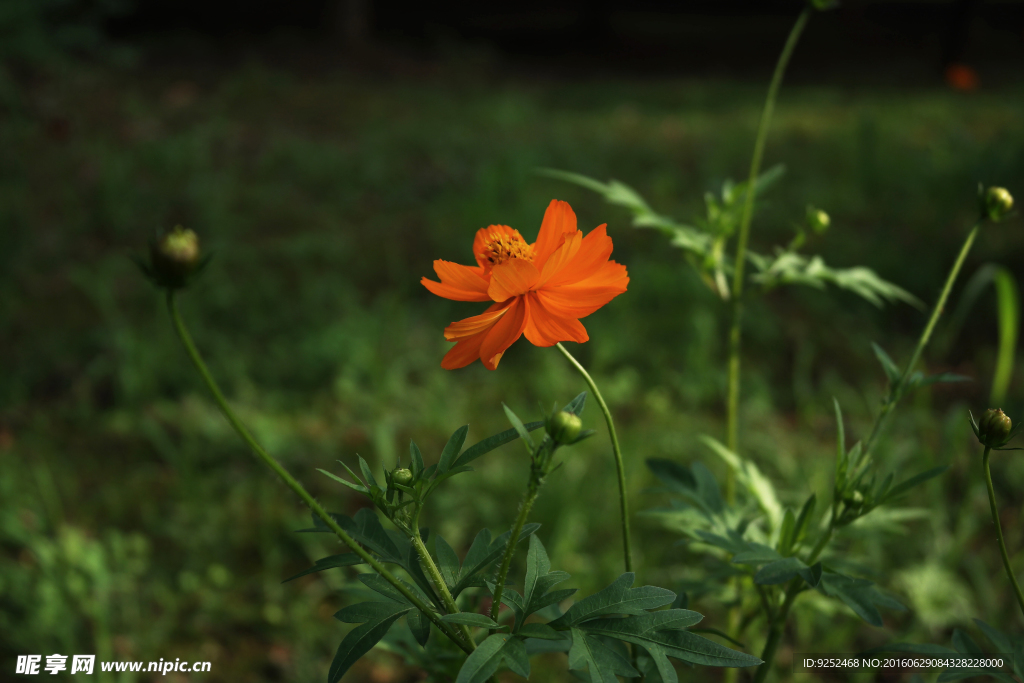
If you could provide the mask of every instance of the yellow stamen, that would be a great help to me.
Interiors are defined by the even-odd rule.
[[[492,266],[496,266],[512,258],[520,259],[532,262],[534,257],[533,246],[526,243],[518,233],[510,234],[492,234],[484,246],[484,257]]]

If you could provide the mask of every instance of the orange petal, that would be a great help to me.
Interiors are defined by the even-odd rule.
[[[551,255],[543,265],[536,287],[541,287],[553,278],[562,279],[561,271],[574,261],[582,246],[583,240],[582,232],[576,232],[565,235],[562,243]]]
[[[526,298],[528,306],[527,324],[524,331],[525,336],[532,344],[542,347],[550,347],[561,341],[574,341],[580,343],[588,341],[589,337],[583,325],[576,318],[558,316],[549,311],[539,299],[537,293],[529,293]]]
[[[458,341],[478,334],[485,333],[505,314],[508,308],[508,304],[493,304],[482,314],[451,323],[444,331],[445,339],[449,341]]]
[[[488,289],[488,294],[493,301],[502,302],[512,297],[520,296],[531,290],[538,281],[539,273],[536,267],[528,261],[513,258],[494,267],[491,272],[491,280]]]
[[[546,287],[537,291],[538,297],[548,311],[559,317],[583,318],[597,310],[619,294],[625,292],[629,281],[625,267],[615,262],[608,262],[593,276],[581,282],[557,287]]]
[[[534,245],[534,262],[538,268],[542,268],[548,259],[561,244],[564,236],[577,231],[577,219],[569,204],[563,201],[552,200],[545,213],[537,240]]]
[[[421,283],[434,294],[453,300],[462,301],[486,301],[491,300],[487,293],[488,282],[483,268],[466,266],[442,260],[434,260],[434,269],[441,282],[431,281],[425,277],[421,279]]]
[[[486,335],[480,349],[480,357],[485,367],[491,370],[495,370],[502,355],[523,333],[527,320],[527,307],[521,298],[516,297],[506,309],[507,314],[502,316]]]
[[[583,239],[579,249],[573,254],[573,258],[547,280],[546,284],[552,287],[581,281],[593,275],[606,263],[612,252],[613,246],[611,238],[607,236],[605,224],[594,229]]]
[[[486,334],[480,334],[460,341],[446,353],[442,360],[441,367],[448,370],[458,369],[469,365],[480,357],[480,347]]]

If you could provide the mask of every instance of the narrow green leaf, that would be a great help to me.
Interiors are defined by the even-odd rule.
[[[823,570],[822,564],[820,561],[811,566],[797,571],[798,575],[802,577],[811,588],[815,588],[819,586]]]
[[[782,555],[777,551],[771,547],[753,542],[748,542],[748,549],[733,556],[731,562],[737,564],[760,564],[778,561],[782,559]]]
[[[641,614],[645,611],[670,604],[675,599],[675,594],[669,590],[653,586],[645,586],[637,588],[630,588],[634,580],[634,574],[627,571],[606,588],[573,604],[565,614],[550,623],[555,628],[563,629],[597,617],[609,614]]]
[[[998,653],[1013,653],[1013,646],[1008,636],[979,619],[973,619],[974,622],[985,635]]]
[[[388,581],[378,574],[369,572],[358,575],[358,580],[370,589],[387,598],[396,602],[406,605],[411,605],[406,597],[400,592]],[[412,589],[406,583],[406,587]]]
[[[544,546],[537,535],[530,536],[527,560],[527,567],[523,591],[524,604],[529,605],[534,595],[534,591],[537,586],[538,579],[548,574],[550,570],[550,562]]]
[[[907,492],[914,487],[944,472],[948,469],[949,465],[942,465],[925,471],[893,487],[885,497],[884,502],[891,501]]]
[[[345,567],[363,564],[364,560],[352,552],[343,553],[329,556],[316,561],[314,566],[298,573],[281,582],[285,583],[306,575],[332,568]]]
[[[881,364],[890,384],[895,384],[901,377],[901,373],[898,367],[887,353],[876,343],[872,343],[872,348],[876,356]]]
[[[497,628],[498,624],[488,616],[482,614],[466,612],[457,612],[459,613],[448,614],[441,617],[442,621],[450,623],[482,628]]]
[[[414,441],[410,440],[410,455],[411,467],[414,477],[419,477],[424,469],[424,463],[422,453],[418,446]]]
[[[458,584],[452,589],[453,597],[457,597],[474,579],[477,574],[493,567],[504,551],[512,531],[507,531],[492,541],[484,554],[482,548],[475,553],[473,548],[477,547],[476,539],[463,563]],[[534,534],[541,525],[534,523],[524,525],[517,543],[522,541]],[[478,534],[477,540],[481,539]]]
[[[404,612],[408,606],[394,602],[369,601],[346,606],[334,614],[335,618],[345,623],[364,623],[388,617],[398,612]]]
[[[646,618],[659,613],[655,612],[648,615],[618,619],[602,619],[582,624],[579,628],[596,635],[603,635],[639,645],[654,657],[659,649],[668,656],[694,664],[707,666],[742,667],[759,665],[761,660],[750,655],[730,649],[715,642],[686,630],[650,630]]]
[[[438,474],[445,474],[451,467],[456,457],[461,450],[468,433],[468,425],[464,425],[454,432],[448,441],[443,450],[438,463]]]
[[[503,403],[502,405],[507,417],[518,435],[527,445],[532,451],[535,447],[527,429],[522,422],[508,406]]]
[[[837,429],[836,478],[837,484],[845,480],[845,475],[847,467],[847,454],[845,444],[845,428],[841,408],[837,399],[833,397]]]
[[[376,645],[384,636],[396,620],[412,608],[407,606],[401,606],[393,614],[357,626],[341,641],[329,671],[328,683],[337,683],[341,678],[354,663]]]
[[[358,492],[365,494],[369,493],[368,489],[362,485],[353,483],[323,469],[317,468],[320,472],[333,480],[346,486]]]
[[[569,412],[580,416],[584,410],[587,394],[585,390],[578,395],[563,408],[564,412]]]
[[[463,466],[472,461],[501,446],[514,440],[519,437],[517,430],[513,428],[487,438],[470,447],[463,452],[455,462],[454,467]],[[536,421],[524,424],[526,431],[534,431],[539,428],[543,427],[543,421]]]
[[[426,646],[430,633],[431,627],[431,623],[429,619],[424,613],[417,609],[414,609],[407,613],[407,623],[414,638],[421,646]]]
[[[485,683],[498,669],[505,658],[504,650],[508,643],[517,639],[509,634],[494,634],[485,639],[467,658],[457,676],[456,683]]]
[[[380,488],[373,476],[371,469],[368,464],[362,456],[358,456],[359,460],[360,468],[368,487],[372,489],[374,487]]]
[[[460,570],[460,566],[458,556],[448,543],[438,534],[435,538],[435,553],[437,557],[438,568],[450,591],[458,582]]]
[[[616,674],[620,672],[625,676],[634,677],[640,675],[628,661],[605,645],[598,639],[577,628],[571,628],[572,644],[568,654],[570,671],[589,671],[591,683],[617,683]]]
[[[564,639],[564,635],[545,624],[533,622],[525,624],[519,629],[517,635],[526,638],[535,638],[549,640],[560,640]]]
[[[800,570],[807,567],[802,561],[795,557],[786,557],[786,558],[770,563],[761,568],[754,576],[754,583],[761,585],[774,585],[787,582],[797,575]]]
[[[778,545],[778,550],[780,554],[786,556],[791,555],[794,539],[795,524],[796,520],[792,509],[786,508],[780,529]]]
[[[806,535],[807,530],[816,505],[816,494],[812,493],[802,507],[796,521],[793,535],[794,547],[798,547]]]

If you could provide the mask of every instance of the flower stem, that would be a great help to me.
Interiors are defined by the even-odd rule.
[[[871,432],[864,445],[863,456],[865,458],[870,455],[892,411],[905,392],[908,379],[911,375],[931,337],[938,320],[942,313],[954,283],[975,240],[980,226],[980,221],[975,223],[964,242],[958,256],[949,273],[946,281],[932,312],[929,320],[905,369],[898,380],[890,386],[888,394],[875,421]]]
[[[560,342],[555,345],[583,377],[597,402],[604,416],[609,432],[617,472],[625,570],[629,572],[633,572],[628,508],[624,467],[622,456],[613,420],[609,409],[593,379],[586,370],[568,351]]]
[[[1024,597],[1011,566],[1009,557],[1006,547],[996,502],[994,488],[990,470],[990,455],[991,447],[986,445],[983,456],[983,464],[993,522],[995,526],[997,538],[1005,571],[1013,587],[1019,605],[1024,615]]]
[[[769,635],[760,657],[763,661],[756,671],[753,681],[757,683],[763,683],[770,671],[780,645],[788,615],[798,595],[802,592],[804,579],[796,577],[787,586],[783,603],[775,613],[770,622]],[[832,538],[834,531],[834,518],[831,518],[827,531],[819,538],[805,563],[810,566],[815,562]]]
[[[527,489],[520,504],[518,513],[512,528],[499,569],[496,579],[496,583],[490,613],[491,619],[497,622],[500,609],[502,594],[516,545],[530,511],[539,494],[543,481],[538,479],[532,471]]]
[[[727,433],[726,446],[737,453],[738,443],[738,418],[740,387],[740,360],[742,329],[744,274],[746,259],[746,253],[752,219],[756,182],[760,172],[769,127],[778,93],[786,68],[801,34],[813,10],[809,5],[801,13],[792,28],[775,67],[760,121],[755,142],[737,242],[731,297],[732,305],[732,324],[729,337],[730,348],[727,409]],[[730,470],[726,480],[726,496],[730,502],[734,496],[734,478]]]
[[[254,454],[272,470],[324,523],[340,540],[391,584],[413,605],[429,618],[440,631],[450,638],[468,654],[474,650],[473,640],[466,642],[426,604],[365,549],[360,546],[282,465],[262,448],[231,409],[224,396],[199,353],[179,313],[173,290],[167,290],[167,305],[176,330],[190,358],[202,377],[224,416],[242,440],[250,447]]]

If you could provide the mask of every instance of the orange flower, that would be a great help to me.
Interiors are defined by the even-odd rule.
[[[459,301],[490,301],[495,302],[482,314],[453,323],[444,330],[446,340],[457,342],[441,361],[444,369],[457,369],[468,365],[479,358],[490,371],[496,368],[504,352],[523,334],[536,346],[547,347],[562,341],[586,342],[589,338],[579,319],[589,315],[626,290],[629,280],[625,266],[609,260],[613,245],[603,223],[585,237],[577,228],[576,216],[567,202],[552,200],[545,213],[536,243],[528,244],[518,231],[503,225],[494,225],[478,230],[473,245],[477,266],[465,266],[442,260],[434,260],[434,269],[441,282],[422,278],[421,283],[436,295]]]

